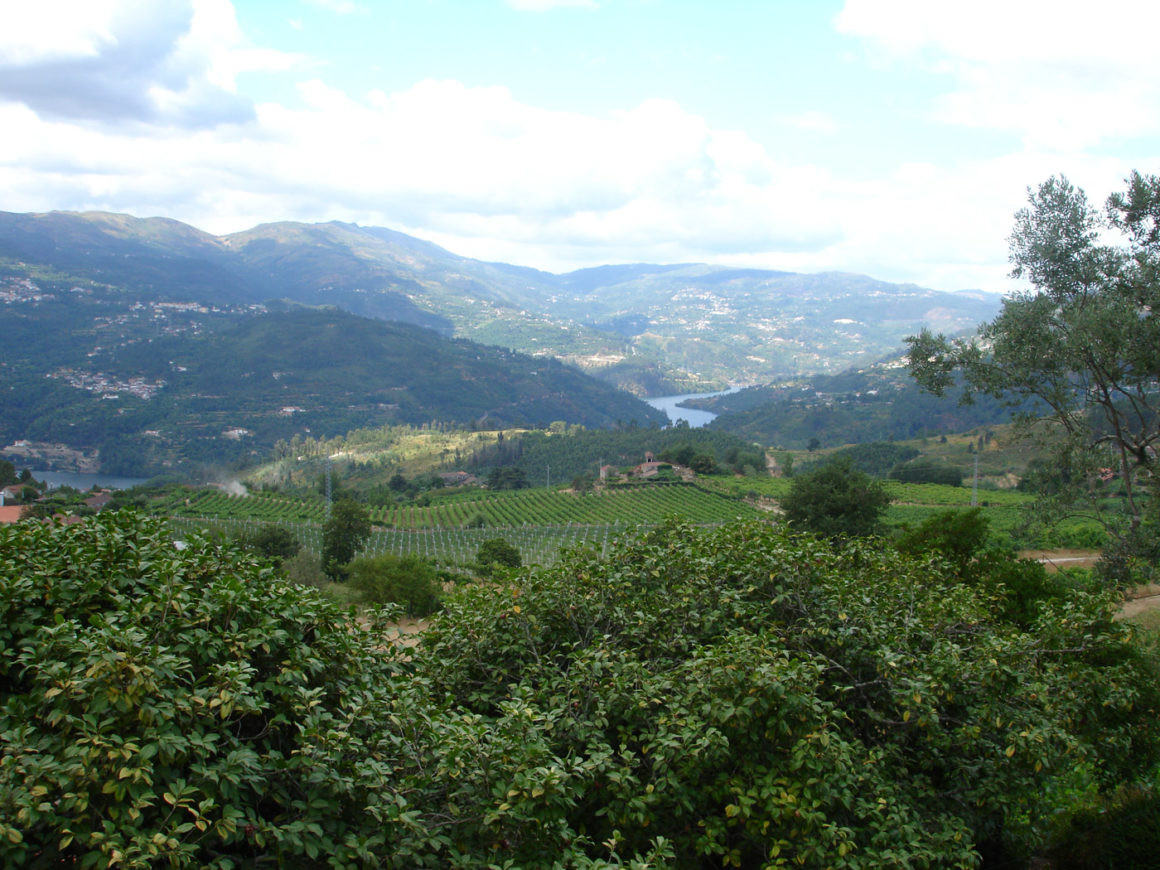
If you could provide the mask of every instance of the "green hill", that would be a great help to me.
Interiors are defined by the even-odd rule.
[[[817,375],[752,388],[712,398],[688,401],[688,405],[720,414],[708,427],[767,445],[791,449],[824,448],[850,444],[944,435],[1011,421],[1015,408],[986,395],[965,406],[952,397],[938,397],[920,390],[898,359],[864,369],[855,369],[835,375]]]
[[[363,427],[397,423],[422,424],[433,422],[486,427],[542,425],[558,420],[590,427],[662,423],[664,415],[637,399],[558,362],[444,337],[416,326],[361,318],[335,309],[305,310],[246,317],[216,329],[145,338],[98,352],[38,378],[24,378],[20,403],[13,403],[3,427],[25,438],[101,449],[103,471],[136,473],[192,462],[248,462],[266,455],[277,440],[299,435],[332,436]]]

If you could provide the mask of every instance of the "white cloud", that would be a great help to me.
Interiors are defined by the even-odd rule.
[[[421,235],[456,241],[455,250],[495,258],[507,251],[514,261],[560,268],[618,258],[689,258],[729,252],[796,250],[830,244],[840,232],[833,215],[809,209],[811,186],[824,176],[815,169],[781,166],[743,132],[711,129],[703,119],[666,100],[649,100],[603,117],[543,109],[519,103],[506,88],[472,88],[455,81],[424,81],[404,90],[355,98],[316,79],[300,85],[301,106],[257,105],[253,124],[204,130],[196,135],[150,134],[135,128],[85,128],[11,104],[0,115],[6,129],[19,132],[0,147],[0,164],[7,173],[9,209],[33,210],[61,206],[172,214],[214,231],[239,229],[261,220],[338,218],[415,230]]]
[[[1062,151],[1084,148],[1117,137],[1152,135],[1160,132],[1160,68],[1155,63],[1155,34],[1160,31],[1160,5],[1148,0],[1110,0],[1096,4],[1069,0],[978,0],[968,4],[931,3],[926,0],[848,0],[835,22],[840,31],[868,40],[881,57],[902,58],[921,64],[926,70],[946,76],[953,84],[934,106],[934,117],[950,124],[1006,130],[1021,136],[1027,146]]]
[[[1062,171],[1100,202],[1130,169],[1116,160],[1060,150],[1057,140],[1042,146],[1033,136],[1018,154],[949,164],[915,162],[872,177],[856,168],[790,164],[744,131],[718,128],[672,99],[652,99],[601,114],[551,110],[522,102],[506,87],[471,87],[453,80],[426,80],[392,92],[348,93],[320,79],[302,81],[293,102],[253,104],[238,88],[243,69],[290,67],[296,59],[248,43],[227,0],[142,5],[99,1],[85,4],[51,48],[38,49],[32,35],[46,25],[31,12],[21,38],[0,32],[0,180],[5,210],[96,209],[176,217],[213,232],[229,232],[272,220],[345,220],[407,231],[466,255],[558,270],[610,262],[702,260],[808,271],[839,269],[945,288],[1006,289],[1006,238],[1027,186]],[[920,6],[850,1],[842,24],[898,58],[918,54],[924,66],[945,68],[955,89],[937,107],[950,118],[962,116],[1044,135],[1051,127],[1009,93],[988,97],[1020,59],[1014,35],[979,48]],[[795,126],[826,133],[839,125],[823,108],[782,121],[787,137]],[[1101,104],[1082,102],[1089,121],[1119,106],[1113,92]],[[1077,89],[1075,100],[1089,100],[1097,91]],[[1135,112],[1149,125],[1158,113]],[[1108,77],[1124,72],[1108,60]]]
[[[523,105],[505,88],[472,88],[455,81],[425,81],[395,93],[373,92],[360,100],[315,79],[301,86],[302,107],[259,104],[253,125],[143,134],[140,129],[95,127],[39,117],[24,105],[0,106],[0,127],[13,133],[0,144],[0,180],[9,210],[98,209],[173,216],[213,232],[230,232],[269,220],[346,220],[395,228],[438,242],[461,254],[558,270],[609,262],[703,260],[808,271],[839,269],[956,290],[965,287],[1006,289],[1006,241],[1013,212],[1024,203],[1025,186],[1061,170],[1082,184],[1093,177],[1117,187],[1123,169],[1113,162],[1031,153],[964,166],[906,165],[884,178],[867,180],[806,165],[783,165],[744,132],[717,130],[671,101],[652,100],[602,118]],[[1088,189],[1097,202],[1109,190]]]
[[[0,31],[0,63],[5,66],[25,64],[57,59],[96,56],[102,48],[115,41],[109,25],[116,14],[116,3],[111,0],[73,0],[69,2],[9,3],[3,9],[5,26]]]
[[[195,127],[251,120],[252,103],[236,92],[236,74],[249,69],[286,68],[292,59],[280,53],[255,49],[244,42],[229,0],[98,0],[78,3],[54,0],[35,4],[13,4],[14,18],[7,17],[0,41],[0,99],[23,103],[44,116],[117,124],[134,122]]]
[[[574,246],[687,244],[705,249],[721,244],[807,245],[833,235],[833,226],[788,205],[803,193],[796,180],[802,176],[774,164],[760,147],[741,133],[715,131],[671,101],[651,100],[605,119],[520,105],[505,88],[469,88],[452,81],[426,81],[395,94],[373,93],[361,102],[316,80],[303,85],[304,112],[262,106],[259,119],[277,142],[262,158],[281,175],[305,177],[323,208],[341,190],[348,208],[393,208],[396,221],[444,232],[480,233],[492,240],[499,234],[485,226],[500,219],[512,241],[567,240]]]

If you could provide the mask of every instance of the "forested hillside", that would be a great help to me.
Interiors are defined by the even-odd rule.
[[[153,337],[143,337],[91,351],[83,329],[73,336],[73,346],[62,348],[47,378],[18,345],[7,345],[3,357],[12,375],[4,386],[11,399],[1,426],[6,439],[22,438],[100,449],[103,471],[136,474],[193,461],[220,465],[264,458],[276,441],[307,433],[321,438],[368,426],[434,421],[493,428],[516,425],[546,426],[555,419],[593,427],[660,423],[664,416],[637,399],[549,358],[539,359],[441,336],[420,327],[361,318],[335,310],[302,311],[249,316]],[[101,341],[99,330],[88,341]]]
[[[943,435],[1009,421],[1017,410],[1032,411],[1030,403],[1014,407],[990,396],[978,396],[969,404],[962,404],[956,398],[932,395],[917,386],[904,369],[892,364],[759,386],[713,398],[689,401],[689,406],[714,411],[720,415],[709,424],[712,429],[730,432],[742,438],[789,449],[826,448],[849,444]]]
[[[576,476],[595,477],[601,466],[630,467],[644,463],[647,454],[688,465],[696,455],[707,456],[724,468],[736,467],[741,472],[747,466],[755,472],[765,473],[764,451],[727,432],[687,428],[646,429],[632,427],[613,431],[559,432],[532,431],[481,448],[465,459],[465,467],[474,470],[487,470],[499,465],[520,469],[528,479],[541,483],[548,479],[566,483]]]

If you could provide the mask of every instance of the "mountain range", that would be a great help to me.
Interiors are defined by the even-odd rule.
[[[270,223],[231,235],[214,236],[173,220],[98,213],[55,212],[44,214],[0,213],[0,266],[29,278],[44,270],[106,284],[143,297],[143,301],[197,302],[225,307],[277,300],[310,306],[330,305],[364,316],[415,323],[447,334],[530,353],[554,356],[640,394],[659,394],[734,384],[760,383],[798,374],[840,371],[896,351],[903,338],[925,325],[949,334],[967,330],[997,313],[999,297],[979,292],[947,293],[845,273],[808,274],[696,264],[603,266],[562,274],[460,257],[438,246],[392,230],[341,223]]]
[[[613,386],[641,395],[771,380],[801,372],[837,372],[897,349],[902,338],[926,324],[947,333],[968,329],[995,312],[999,299],[979,293],[944,293],[847,274],[811,275],[695,264],[602,266],[559,275],[512,265],[468,259],[396,231],[338,223],[276,223],[217,237],[174,220],[99,213],[54,213],[0,215],[0,440],[38,439],[99,451],[104,469],[125,472],[134,464],[157,468],[212,456],[242,462],[292,434],[335,435],[367,424],[440,422],[487,426],[543,424],[557,419],[592,426],[658,423],[659,413]]]

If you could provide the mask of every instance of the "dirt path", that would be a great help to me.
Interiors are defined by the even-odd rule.
[[[1155,584],[1151,585],[1138,587],[1128,593],[1127,598],[1118,615],[1119,619],[1127,619],[1151,611],[1160,609],[1160,585]]]
[[[1050,550],[1028,550],[1020,551],[1019,557],[1036,560],[1044,564],[1049,572],[1057,571],[1063,568],[1090,568],[1097,562],[1101,552],[1094,550],[1066,549],[1054,549]]]
[[[1100,557],[1099,551],[1068,549],[1056,549],[1054,550],[1033,550],[1021,551],[1019,555],[1024,558],[1035,559],[1046,565],[1048,571],[1053,573],[1062,569],[1078,567],[1090,568]],[[1138,587],[1129,591],[1125,597],[1125,601],[1117,615],[1116,619],[1129,619],[1144,613],[1160,609],[1160,585]]]

